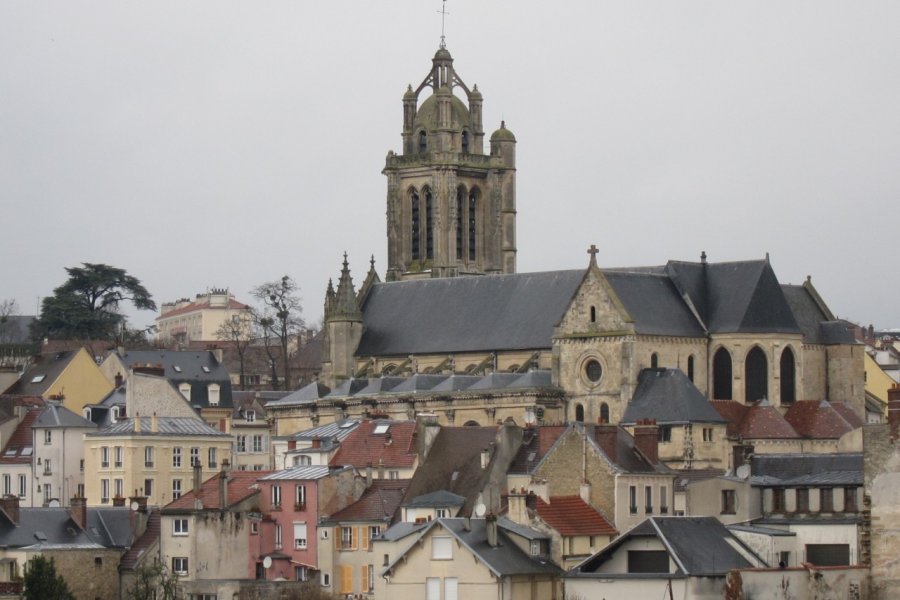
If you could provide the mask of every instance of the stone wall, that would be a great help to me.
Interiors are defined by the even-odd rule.
[[[871,569],[870,596],[871,600],[886,600],[900,597],[900,445],[890,438],[890,424],[880,425],[869,425],[864,428],[864,460],[865,502],[864,519],[861,528],[861,562],[869,564]]]
[[[123,551],[116,549],[77,549],[67,548],[59,550],[46,550],[41,553],[49,559],[53,559],[57,573],[65,579],[74,596],[80,600],[119,600],[119,582],[118,567]]]

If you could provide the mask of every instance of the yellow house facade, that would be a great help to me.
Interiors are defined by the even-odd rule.
[[[38,396],[45,398],[60,398],[64,407],[79,415],[84,405],[97,403],[112,390],[113,385],[103,374],[92,356],[83,348],[77,350],[39,355],[33,366],[14,384],[5,393],[17,395]]]

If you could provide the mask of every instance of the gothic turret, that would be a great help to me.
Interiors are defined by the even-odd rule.
[[[325,338],[323,348],[323,366],[321,378],[326,384],[332,387],[353,375],[355,364],[354,355],[362,334],[363,318],[358,298],[353,284],[346,253],[345,253],[339,283],[335,291],[330,280],[326,295],[324,320]]]
[[[476,84],[470,90],[456,71],[449,51],[443,45],[432,58],[432,68],[417,88],[408,87],[403,96],[402,154],[389,153],[383,173],[388,177],[387,212],[388,246],[387,280],[515,272],[515,137],[503,125],[491,138],[491,153],[485,156],[482,111],[483,97]],[[419,97],[425,88],[431,88],[431,94],[419,104]]]

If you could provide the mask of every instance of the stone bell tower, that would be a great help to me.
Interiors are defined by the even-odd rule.
[[[450,53],[443,45],[434,56],[431,70],[416,90],[409,86],[403,97],[402,154],[389,151],[383,172],[387,177],[388,281],[420,278],[516,272],[515,136],[503,125],[490,136],[489,154],[484,154],[484,132],[482,120],[482,96],[476,85],[470,90],[455,71]],[[419,96],[425,88],[431,88],[432,94],[419,104]]]

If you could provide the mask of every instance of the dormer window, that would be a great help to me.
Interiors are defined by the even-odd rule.
[[[245,418],[246,422],[255,422],[256,418],[256,415],[255,410],[248,410],[245,414]]]
[[[220,386],[217,384],[210,384],[208,389],[209,406],[218,406],[220,401]]]
[[[201,366],[201,368],[204,373],[210,373],[211,371],[209,367],[205,365]]]

